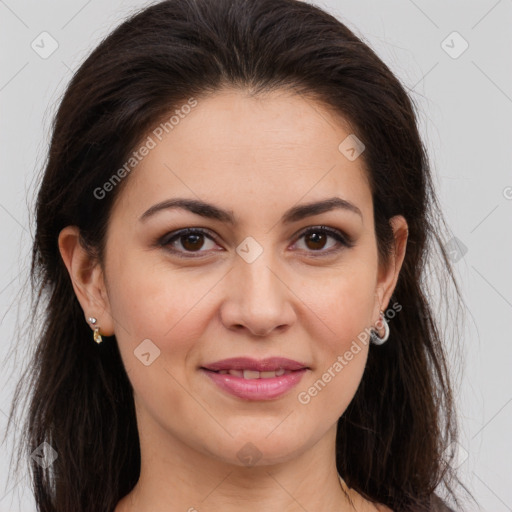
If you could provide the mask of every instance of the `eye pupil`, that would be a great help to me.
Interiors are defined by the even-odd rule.
[[[182,242],[182,246],[187,250],[193,251],[201,248],[204,242],[205,241],[200,239],[202,239],[204,235],[200,234],[189,234],[181,236]],[[187,243],[192,240],[191,244]],[[198,245],[198,242],[202,242],[200,243]]]
[[[326,239],[327,235],[323,233],[313,232],[306,236],[306,240],[309,240],[313,242],[313,247],[309,246],[310,248],[315,249],[322,249],[325,244]]]

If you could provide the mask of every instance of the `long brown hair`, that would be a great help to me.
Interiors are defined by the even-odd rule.
[[[129,175],[100,200],[95,193],[124,163],[147,132],[190,97],[198,99],[229,85],[255,94],[283,88],[319,102],[348,121],[367,148],[362,155],[373,194],[375,230],[381,260],[388,258],[394,237],[388,220],[395,215],[405,216],[410,232],[404,263],[391,301],[403,307],[392,321],[389,342],[370,349],[365,372],[353,400],[339,420],[336,448],[337,468],[346,483],[369,500],[385,504],[395,511],[434,510],[435,491],[441,483],[458,506],[454,482],[461,485],[450,463],[454,454],[449,448],[457,440],[457,423],[444,338],[429,295],[426,270],[433,256],[438,258],[439,280],[460,294],[442,237],[447,230],[438,205],[426,151],[418,132],[416,108],[404,87],[377,55],[341,22],[318,7],[296,0],[168,0],[148,7],[127,20],[101,42],[75,73],[55,115],[49,152],[37,198],[35,213],[36,226],[30,272],[35,333],[30,361],[15,393],[9,426],[23,397],[28,400],[28,411],[18,448],[21,460],[46,442],[59,456],[47,467],[29,459],[35,501],[40,512],[110,512],[137,482],[140,469],[139,441],[132,392],[114,336],[99,346],[94,343],[57,246],[59,232],[68,224],[80,227],[81,242],[99,262],[103,262],[106,230],[113,201],[119,196]],[[35,324],[39,309],[43,322]]]

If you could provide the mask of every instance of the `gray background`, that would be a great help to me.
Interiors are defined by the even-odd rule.
[[[511,118],[512,110],[512,0],[453,1],[399,0],[389,1],[333,0],[315,4],[325,7],[369,43],[409,89],[420,110],[421,130],[430,154],[441,203],[452,232],[462,244],[455,267],[463,290],[467,319],[466,327],[460,331],[465,359],[464,369],[453,368],[461,427],[461,435],[458,460],[460,476],[481,504],[481,510],[496,512],[512,511],[512,368],[512,344],[509,322],[512,318],[512,225]],[[52,115],[71,74],[103,36],[134,9],[149,4],[143,1],[56,0],[52,1],[0,0],[0,139],[1,153],[0,222],[0,300],[1,356],[3,361],[13,343],[17,343],[15,300],[27,274],[32,227],[27,207],[33,203],[35,177],[45,157]],[[0,512],[34,510],[27,478],[10,481],[9,442],[0,448]],[[2,367],[0,382],[0,428],[4,430],[15,379],[23,363],[23,347],[19,359]],[[40,53],[50,51],[52,41],[41,32],[47,31],[59,46],[50,56],[41,57],[31,46],[34,40]]]

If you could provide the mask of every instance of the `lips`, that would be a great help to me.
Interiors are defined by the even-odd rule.
[[[274,400],[286,395],[293,387],[297,386],[300,381],[309,368],[305,363],[281,357],[272,357],[261,360],[245,357],[238,357],[218,361],[204,365],[200,369],[219,389],[228,394],[244,400],[259,401]]]
[[[260,360],[247,357],[236,357],[222,360],[206,364],[201,368],[215,372],[228,373],[238,376],[242,376],[241,371],[245,378],[262,378],[274,376],[269,373],[275,371],[277,376],[294,371],[305,369],[309,369],[308,365],[304,363],[286,358],[280,357],[272,357]]]

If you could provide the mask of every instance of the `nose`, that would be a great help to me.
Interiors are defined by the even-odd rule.
[[[276,263],[269,257],[264,257],[266,250],[255,261],[249,263],[240,258],[235,262],[235,267],[228,275],[226,298],[221,307],[221,320],[227,329],[241,331],[246,330],[254,336],[267,336],[276,331],[282,332],[288,329],[295,320],[295,313],[292,302],[295,296],[286,282],[284,273]]]

